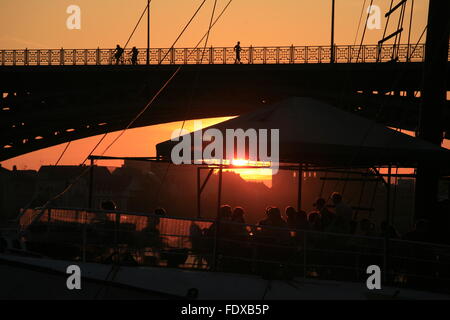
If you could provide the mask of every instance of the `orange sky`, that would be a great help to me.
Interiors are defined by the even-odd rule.
[[[117,43],[124,44],[146,4],[145,0],[0,0],[0,48],[104,48],[114,47]],[[238,39],[242,46],[305,45],[328,45],[330,41],[330,0],[313,1],[307,0],[234,0],[225,14],[211,33],[208,45],[219,46],[232,46]],[[153,0],[151,6],[151,47],[169,47],[202,0]],[[172,123],[128,130],[105,155],[130,156],[155,156],[155,144],[168,139],[174,129],[179,128],[181,123]],[[336,13],[335,42],[337,44],[354,44],[358,21],[362,6],[363,0],[336,0]],[[10,168],[15,164],[20,169],[38,169],[40,165],[55,163],[65,146],[63,144],[1,162],[4,167]],[[205,32],[209,22],[213,0],[208,0],[198,17],[180,40],[176,47],[193,47]],[[91,137],[72,142],[60,164],[77,164],[82,161],[100,137]],[[415,1],[415,8],[411,42],[416,43],[426,23],[428,0]],[[67,14],[66,8],[73,3],[81,7],[81,30],[67,30],[66,25]],[[146,47],[146,24],[144,20],[131,42],[131,46]],[[382,36],[382,30],[366,30],[365,43],[375,44]],[[386,0],[375,0],[373,4],[381,6],[381,13],[386,12],[390,1]],[[118,133],[111,133],[98,149],[100,153]],[[227,118],[204,120],[205,127],[221,121]],[[218,13],[229,0],[218,0]],[[192,122],[187,122],[187,128],[192,127]],[[384,15],[380,23],[384,28]],[[409,23],[409,11],[405,26]],[[359,44],[361,32],[357,41]]]

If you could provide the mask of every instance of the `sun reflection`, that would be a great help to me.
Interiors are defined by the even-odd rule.
[[[272,175],[271,162],[259,161],[253,161],[245,159],[232,159],[234,160],[222,159],[222,164],[226,166],[237,167],[235,168],[228,168],[223,170],[224,172],[228,171],[233,172],[241,176],[245,181],[261,182],[270,188],[272,185]],[[221,162],[216,160],[217,161],[210,161],[209,164],[218,164]],[[254,169],[250,167],[255,167]],[[217,173],[217,170],[214,172]]]

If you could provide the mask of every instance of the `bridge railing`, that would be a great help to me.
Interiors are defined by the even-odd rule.
[[[0,66],[37,66],[60,65],[111,65],[117,62],[114,56],[114,49],[38,49],[0,50]],[[330,63],[330,46],[290,46],[268,47],[250,47],[242,47],[241,56],[241,62],[245,64],[293,64],[316,63]],[[149,53],[151,66],[160,64],[167,65],[212,64],[234,64],[236,55],[233,47],[211,47],[207,48],[152,48]],[[374,45],[353,46],[349,45],[334,46],[336,63],[351,63],[360,62],[365,63],[390,61],[395,49],[393,45],[385,45],[381,47]],[[398,46],[398,61],[405,62],[420,62],[424,60],[425,54],[425,44],[411,45],[405,45]],[[137,64],[146,64],[146,48],[140,48],[138,55]],[[127,49],[118,64],[131,64],[131,52]]]

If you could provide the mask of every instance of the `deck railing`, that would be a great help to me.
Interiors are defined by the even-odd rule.
[[[450,292],[450,246],[346,234],[299,230],[216,221],[212,219],[195,219],[148,215],[128,212],[75,209],[49,208],[44,210],[28,208],[21,217],[19,225],[22,235],[27,240],[28,249],[54,258],[104,263],[119,263],[127,265],[144,265],[215,270],[219,271],[256,274],[272,277],[281,276],[295,276],[346,281],[365,282],[368,276],[366,270],[369,265],[378,265],[382,270],[385,282],[399,286],[430,289],[443,292]]]
[[[61,65],[108,65],[117,64],[114,55],[114,49],[62,49],[28,49],[10,50],[6,49],[0,50],[0,66],[38,66]],[[245,64],[293,64],[316,63],[330,63],[331,46],[296,46],[256,47],[242,47],[241,56],[241,62]],[[425,57],[425,44],[411,45],[403,44],[396,47],[392,45],[385,45],[381,47],[377,45],[339,45],[334,47],[335,63],[353,63],[357,62],[366,63],[391,61],[395,52],[397,61],[406,62],[423,62]],[[154,65],[225,64],[234,64],[236,55],[233,47],[210,47],[208,48],[150,48],[149,53],[149,64]],[[146,49],[140,47],[137,59],[138,65],[146,65]],[[131,51],[127,48],[118,64],[131,64]]]

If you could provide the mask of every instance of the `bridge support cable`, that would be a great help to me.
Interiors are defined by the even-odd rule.
[[[408,33],[407,48],[407,55],[406,59],[408,63],[410,60],[410,49],[411,33],[413,18],[414,4],[414,0],[411,0],[410,18],[409,23]]]
[[[191,23],[203,6],[205,4],[206,0],[202,0],[204,1],[201,3],[188,22],[184,27],[178,36],[172,44],[169,49],[165,54],[160,60],[158,64],[162,64],[162,63],[169,53],[170,52],[172,51],[175,45],[187,29]]]
[[[361,10],[358,23],[357,30],[355,35],[355,39],[354,40],[353,45],[356,45],[356,43],[360,27],[363,14],[365,6],[367,0],[364,0]]]
[[[364,26],[363,33],[362,35],[360,44],[357,56],[356,62],[358,62],[361,50],[365,36],[365,33],[367,29],[367,23],[370,16],[370,10],[367,14]],[[372,7],[373,3],[373,0],[371,0],[369,7]]]
[[[130,128],[148,109],[164,90],[178,73],[181,70],[182,66],[179,66],[173,73],[170,77],[145,106],[130,122],[112,142],[107,147],[102,154],[103,156],[109,148],[122,136],[124,132]],[[199,41],[196,46],[191,52],[189,58],[197,48],[201,41]],[[230,0],[227,6],[223,9],[222,14],[228,7],[228,5],[234,0]],[[212,29],[215,24],[214,22],[208,30],[208,31]],[[194,14],[194,17],[198,13],[198,9]],[[176,38],[179,39],[181,34]],[[184,28],[182,32],[186,31]],[[203,36],[201,40],[205,39]],[[177,40],[173,43],[175,44]],[[190,22],[193,19],[191,18]],[[218,18],[220,18],[221,14]]]
[[[381,59],[382,46],[383,42],[380,44],[379,42],[377,52],[376,62],[379,62]],[[384,39],[386,35],[387,30],[389,23],[391,15],[388,15],[387,18],[384,29],[382,39]],[[390,6],[390,10],[392,10],[394,0],[391,0]]]
[[[398,61],[398,55],[401,39],[401,35],[403,31],[403,26],[404,18],[406,11],[407,0],[402,0],[393,7],[393,0],[391,0],[390,10],[384,15],[387,19],[384,30],[382,39],[378,41],[378,46],[377,63],[380,57],[383,44],[393,38],[395,38],[391,55],[391,61]],[[386,37],[386,33],[391,15],[399,9],[400,7],[399,19],[397,23],[397,29]],[[411,9],[410,27],[411,28],[413,10],[413,6],[412,4]],[[410,28],[409,32],[410,33]]]
[[[123,48],[125,49],[133,36],[141,21],[143,17],[146,12],[149,12],[149,6],[151,2],[151,0],[149,0],[140,17],[129,37],[126,42]]]

